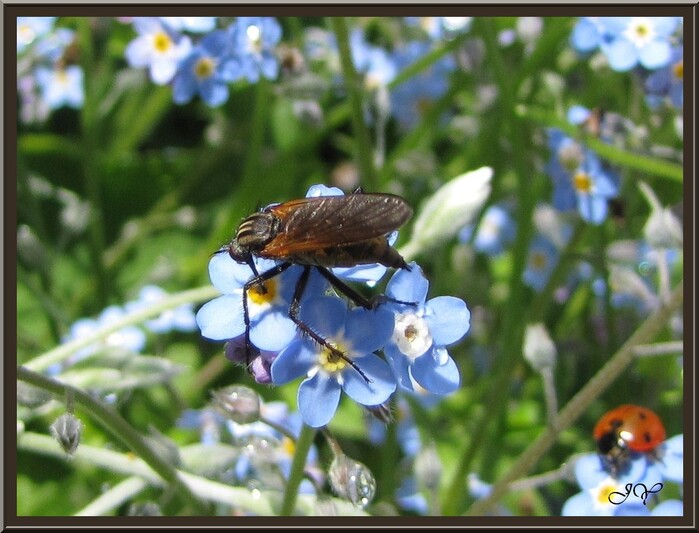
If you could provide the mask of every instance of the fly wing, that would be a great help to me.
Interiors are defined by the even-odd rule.
[[[388,194],[352,194],[343,196],[331,196],[307,198],[285,202],[268,208],[281,222],[280,230],[275,238],[265,246],[260,255],[268,257],[283,257],[306,251],[318,250],[333,246],[340,246],[363,241],[390,233],[402,225],[412,215],[412,210],[408,203],[399,196]]]

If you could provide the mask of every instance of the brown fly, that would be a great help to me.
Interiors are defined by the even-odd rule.
[[[236,262],[248,264],[255,276],[243,286],[243,298],[246,354],[250,354],[249,323],[247,292],[252,289],[265,293],[265,282],[279,275],[293,265],[300,265],[304,267],[295,289],[288,314],[300,330],[324,347],[336,357],[345,359],[366,378],[362,372],[338,350],[299,319],[299,305],[313,267],[340,292],[362,307],[372,309],[373,304],[334,275],[329,269],[376,263],[395,268],[410,269],[404,259],[388,242],[388,236],[410,218],[413,210],[404,199],[393,194],[363,193],[358,190],[349,195],[313,197],[293,200],[266,207],[244,219],[231,242],[219,251],[228,253]],[[278,265],[263,273],[257,272],[253,258],[258,257],[281,261]]]

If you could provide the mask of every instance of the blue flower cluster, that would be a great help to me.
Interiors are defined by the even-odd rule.
[[[599,49],[606,58],[611,69],[620,72],[625,72],[635,68],[643,78],[647,104],[654,109],[664,102],[668,102],[675,108],[681,110],[683,105],[683,70],[682,17],[586,17],[580,19],[576,25],[571,36],[571,43],[575,50],[583,54],[587,54]]]
[[[609,200],[616,197],[619,191],[619,176],[604,166],[598,155],[559,130],[549,129],[549,145],[552,155],[547,165],[547,172],[552,178],[554,187],[553,198],[553,206],[561,211],[577,210],[581,218],[590,224],[599,225],[607,218]]]
[[[101,343],[93,344],[77,351],[67,360],[50,368],[48,373],[55,375],[85,358],[105,348],[119,348],[135,353],[140,353],[144,350],[147,340],[147,331],[157,334],[165,334],[173,331],[190,332],[196,329],[195,317],[192,304],[184,304],[176,308],[167,310],[154,319],[145,322],[145,329],[134,325],[124,327],[106,336]],[[64,343],[86,337],[101,329],[115,324],[121,320],[129,313],[141,310],[152,305],[167,296],[166,290],[154,285],[147,285],[142,288],[137,299],[128,302],[122,306],[112,305],[104,309],[97,318],[81,318],[72,324],[69,331],[62,340]]]
[[[130,67],[147,68],[154,83],[162,85],[172,83],[174,101],[178,104],[185,104],[198,95],[210,106],[220,106],[229,99],[229,84],[244,79],[255,84],[260,78],[275,79],[278,73],[279,65],[274,50],[281,38],[281,27],[274,17],[239,17],[225,29],[214,29],[216,18],[201,17],[187,21],[170,18],[135,18],[132,23],[139,36],[128,45],[125,54]],[[182,30],[209,32],[196,44]]]
[[[189,409],[184,411],[177,422],[179,428],[199,430],[200,442],[206,446],[214,446],[222,443],[231,445],[239,450],[232,461],[222,461],[213,454],[209,454],[212,467],[220,470],[218,474],[219,479],[239,485],[252,484],[276,489],[280,489],[280,481],[288,479],[295,450],[295,440],[300,436],[302,421],[298,411],[290,412],[285,402],[270,402],[260,405],[261,419],[248,423],[238,423],[225,416],[216,409],[210,406],[197,410]],[[304,471],[313,481],[303,480],[299,489],[301,494],[315,494],[315,486],[323,486],[324,474],[320,466],[318,452],[315,446],[312,446],[306,459]]]
[[[608,465],[596,454],[585,454],[576,459],[574,468],[577,483],[582,490],[568,499],[563,505],[562,516],[683,516],[683,501],[673,498],[663,498],[663,492],[670,493],[670,489],[664,486],[669,483],[681,485],[683,481],[683,434],[668,439],[658,447],[653,455],[640,453],[633,454],[627,468],[614,477],[608,469]]]
[[[84,74],[82,68],[76,64],[71,56],[71,46],[75,38],[75,32],[65,28],[53,28],[57,17],[17,17],[18,91],[21,103],[20,117],[23,122],[43,121],[51,111],[66,106],[76,109],[82,108],[84,100]]]
[[[243,305],[243,287],[254,276],[248,265],[235,262],[227,253],[213,255],[209,265],[210,282],[223,294],[201,307],[196,317],[203,336],[210,339],[229,341],[225,350],[231,360],[250,363],[249,369],[257,381],[282,385],[302,377],[298,393],[298,407],[304,422],[311,427],[325,426],[334,417],[342,391],[360,404],[369,408],[381,406],[398,388],[412,391],[417,385],[434,394],[444,395],[456,390],[460,383],[459,370],[446,348],[466,335],[470,324],[470,312],[461,299],[445,296],[427,300],[428,283],[417,263],[410,263],[411,270],[398,270],[388,283],[384,301],[372,309],[348,308],[347,302],[329,294],[327,281],[313,269],[300,303],[300,320],[346,356],[339,360],[326,348],[299,332],[288,311],[303,267],[295,265],[265,283],[265,291],[248,290],[249,341],[260,351],[248,362],[244,338],[246,328]],[[369,265],[350,269],[332,269],[336,276],[346,279],[369,279],[374,284],[384,274],[386,268]],[[342,194],[339,189],[313,186],[307,196]],[[274,266],[275,262],[255,258],[257,272],[265,272]]]
[[[630,70],[639,65],[648,70],[653,70],[667,66],[671,62],[672,48],[678,38],[676,34],[682,23],[681,17],[584,17],[578,21],[571,36],[571,44],[578,52],[589,53],[599,48],[606,57],[612,70],[621,72]]]

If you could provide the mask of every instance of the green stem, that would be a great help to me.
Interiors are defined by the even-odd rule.
[[[100,516],[108,514],[127,502],[148,487],[147,481],[139,477],[133,476],[118,483],[102,494],[85,507],[76,513],[75,516]]]
[[[553,301],[552,294],[561,284],[569,270],[571,260],[577,260],[575,253],[589,226],[580,219],[574,228],[572,235],[559,255],[559,260],[554,266],[545,286],[536,296],[531,306],[528,322],[533,323],[538,322],[543,320],[546,314],[547,306]]]
[[[568,403],[560,412],[553,424],[525,450],[508,472],[494,485],[488,497],[475,503],[469,510],[467,514],[471,516],[478,516],[486,514],[508,490],[512,482],[524,476],[555,443],[559,434],[574,423],[585,411],[626,369],[634,361],[636,347],[652,341],[662,330],[673,313],[680,309],[683,301],[683,281],[677,286],[667,304],[662,306],[640,325],[636,331],[609,361]]]
[[[665,178],[682,184],[684,170],[682,164],[653,157],[629,151],[607,143],[591,135],[586,135],[576,126],[544,110],[526,106],[520,104],[515,110],[518,115],[525,119],[536,122],[544,126],[557,128],[573,138],[579,138],[588,147],[609,162],[631,169],[639,171],[647,175]]]
[[[362,92],[359,78],[353,64],[349,40],[349,35],[346,18],[342,17],[332,17],[331,22],[337,40],[341,66],[345,80],[345,85],[348,92],[352,112],[351,115],[356,143],[356,155],[363,182],[369,190],[375,190],[377,186],[370,139],[364,120],[364,112],[362,104]]]
[[[266,491],[254,492],[245,487],[235,487],[185,472],[179,471],[181,477],[198,496],[207,501],[233,507],[258,516],[270,516],[275,514],[280,505],[281,498],[278,491]],[[78,448],[73,457],[74,462],[83,462],[114,472],[130,476],[137,476],[146,480],[153,486],[163,487],[163,480],[140,459],[104,448],[82,444]],[[65,454],[53,437],[31,432],[20,432],[17,437],[18,449],[61,459],[65,459]],[[347,516],[367,516],[365,512],[349,502],[336,498],[323,497],[324,503],[331,505],[338,515]],[[298,499],[296,510],[298,514],[308,515],[317,514],[319,497],[315,495],[301,494]]]
[[[491,119],[495,129],[491,134],[496,137],[504,136],[512,140],[512,161],[517,175],[522,176],[517,183],[517,195],[520,200],[517,213],[518,234],[513,252],[512,269],[509,285],[509,298],[502,324],[504,334],[500,340],[494,365],[494,377],[484,402],[485,407],[479,419],[474,425],[478,430],[463,452],[444,497],[443,509],[445,514],[452,515],[458,513],[466,491],[466,478],[471,464],[479,449],[487,449],[491,459],[485,467],[494,468],[493,460],[502,440],[498,434],[500,430],[492,426],[493,422],[501,419],[505,404],[508,399],[511,375],[516,367],[516,359],[520,357],[524,326],[522,319],[522,310],[526,307],[522,280],[533,230],[531,221],[536,201],[542,196],[540,192],[544,185],[543,180],[527,180],[523,178],[533,172],[527,160],[532,149],[524,144],[531,137],[525,124],[508,115],[504,112],[514,107],[517,87],[513,87],[511,73],[506,66],[495,37],[497,33],[491,20],[482,19],[477,22],[483,26],[482,31],[488,57],[500,91],[499,111]],[[497,131],[509,127],[510,131]],[[496,167],[495,176],[499,175]]]
[[[88,232],[90,256],[93,272],[96,280],[95,303],[98,309],[106,306],[110,290],[110,282],[102,258],[102,253],[105,248],[105,233],[98,162],[99,154],[99,129],[98,106],[99,101],[98,86],[95,79],[85,76],[85,98],[81,114],[82,174],[86,195],[90,202],[91,212]],[[82,65],[84,72],[95,72],[95,62],[92,45],[91,19],[80,19],[79,29]]]
[[[286,485],[280,515],[283,516],[288,516],[292,514],[295,507],[298,494],[298,490],[301,482],[304,477],[304,469],[308,455],[316,433],[315,429],[303,424],[299,437],[297,441],[289,478]]]
[[[202,514],[206,512],[205,506],[191,491],[187,485],[180,477],[176,469],[161,457],[131,425],[112,408],[82,390],[60,382],[32,371],[25,367],[20,366],[17,371],[18,379],[47,391],[61,398],[68,394],[72,395],[76,403],[83,407],[85,411],[102,424],[113,436],[141,458],[170,485],[174,488],[176,492],[198,512]]]
[[[130,325],[137,324],[160,314],[164,311],[188,303],[195,303],[208,300],[219,295],[218,291],[210,285],[175,294],[145,308],[125,314],[120,320],[97,330],[90,335],[63,344],[29,361],[24,365],[27,369],[35,371],[42,371],[54,364],[61,362],[78,350],[99,341],[111,333]]]

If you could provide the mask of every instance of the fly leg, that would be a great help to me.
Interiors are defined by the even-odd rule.
[[[263,283],[279,275],[290,267],[293,263],[285,262],[280,264],[260,274],[259,275],[253,263],[251,260],[249,264],[255,276],[247,281],[243,286],[242,302],[243,304],[245,331],[245,343],[246,367],[249,371],[251,360],[250,355],[253,346],[250,340],[250,322],[248,304],[248,291],[257,287],[263,294],[267,292]]]
[[[362,376],[367,383],[372,382],[360,368],[349,358],[342,352],[333,346],[325,339],[314,331],[299,318],[300,302],[306,287],[311,271],[312,266],[304,266],[304,269],[296,285],[289,312],[289,316],[303,333],[307,335],[330,352],[334,356],[344,360]]]

